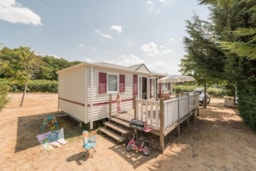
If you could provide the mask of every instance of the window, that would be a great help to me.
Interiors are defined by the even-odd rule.
[[[125,75],[119,75],[119,91],[121,92],[125,92]]]
[[[107,82],[108,88],[108,92],[118,92],[118,75],[114,74],[108,74],[108,78]]]
[[[99,76],[99,94],[113,93],[117,93],[119,89],[120,92],[125,92],[125,75],[121,74],[120,75],[111,73],[101,73],[100,71]],[[118,77],[119,75],[119,79]]]

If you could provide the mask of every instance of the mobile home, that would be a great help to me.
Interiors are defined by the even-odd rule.
[[[127,111],[133,108],[133,103],[134,97],[138,97],[140,99],[156,99],[160,89],[157,85],[157,80],[165,75],[154,73],[149,71],[145,64],[141,64],[128,67],[106,63],[91,63],[85,62],[80,64],[58,71],[58,108],[72,116],[74,118],[85,123],[91,123],[91,129],[93,125],[93,121],[95,121],[106,118],[111,114],[110,111],[115,112],[116,110],[116,95],[119,94],[121,98],[121,111]],[[109,109],[109,104],[111,100],[111,109]]]

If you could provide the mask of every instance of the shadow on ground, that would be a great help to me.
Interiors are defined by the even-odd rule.
[[[87,160],[90,156],[89,153],[85,152],[82,152],[75,154],[66,159],[67,162],[71,162],[75,161],[78,165],[80,165],[83,163],[80,161],[84,161],[83,162]]]
[[[64,131],[65,139],[76,137],[81,135],[81,131],[78,125],[78,123],[68,116],[63,116],[59,117],[57,113],[45,113],[43,114],[38,114],[27,116],[19,117],[18,120],[17,133],[17,137],[15,149],[15,153],[19,152],[38,145],[40,144],[36,136],[45,132],[56,130],[64,127]],[[56,115],[59,127],[54,129],[47,128],[46,127],[44,132],[42,132],[40,128],[42,125],[43,120],[46,116],[50,116],[48,115]]]

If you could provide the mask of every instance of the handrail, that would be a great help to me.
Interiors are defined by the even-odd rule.
[[[184,117],[192,111],[198,108],[199,103],[198,102],[198,95],[196,94],[194,95],[182,96],[182,97],[171,99],[165,100],[161,99],[160,101],[149,100],[139,99],[135,99],[135,112],[134,119],[141,120],[139,121],[147,122],[147,125],[152,128],[158,130],[160,130],[160,126],[161,114],[164,116],[162,116],[163,124],[163,129],[165,130],[167,129]],[[161,100],[163,100],[163,105],[159,105]]]

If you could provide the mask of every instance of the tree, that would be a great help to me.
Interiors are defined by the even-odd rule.
[[[0,112],[2,109],[8,101],[7,96],[9,89],[10,88],[7,83],[6,83],[2,81],[0,83]],[[5,70],[5,68],[9,67],[8,66],[8,62],[4,60],[2,60],[1,55],[1,50],[0,52],[0,76],[4,74]]]
[[[239,96],[238,107],[239,111],[245,122],[252,128],[256,129],[256,103],[255,105],[256,97],[256,28],[256,5],[255,0],[200,0],[200,3],[203,4],[210,5],[212,24],[213,22],[215,37],[218,37],[219,46],[222,50],[226,57],[225,70],[225,79],[226,79],[237,87],[238,91],[238,98]]]
[[[22,106],[24,101],[25,95],[27,91],[27,89],[28,81],[34,78],[35,74],[38,73],[41,66],[41,60],[34,52],[30,51],[30,47],[20,47],[14,49],[4,48],[1,52],[1,59],[2,63],[8,63],[8,65],[4,65],[4,70],[5,70],[4,74],[5,78],[9,78],[17,81],[24,85],[24,88],[20,106]]]
[[[184,74],[189,74],[194,76],[199,83],[203,84],[204,88],[204,92],[206,95],[207,87],[213,83],[219,82],[222,78],[224,70],[224,65],[225,57],[220,49],[218,48],[211,30],[211,26],[208,22],[200,20],[198,16],[194,16],[192,21],[187,21],[187,30],[189,37],[184,37],[184,42],[187,55],[185,55],[181,61],[181,72]],[[204,108],[206,108],[206,97],[204,100]]]
[[[53,80],[57,80],[58,77],[57,72],[57,71],[71,66],[82,62],[76,61],[72,62],[68,62],[68,61],[62,58],[56,58],[52,56],[43,56],[45,57],[41,57],[43,64],[41,69],[39,73],[37,74],[36,79],[42,79]]]

